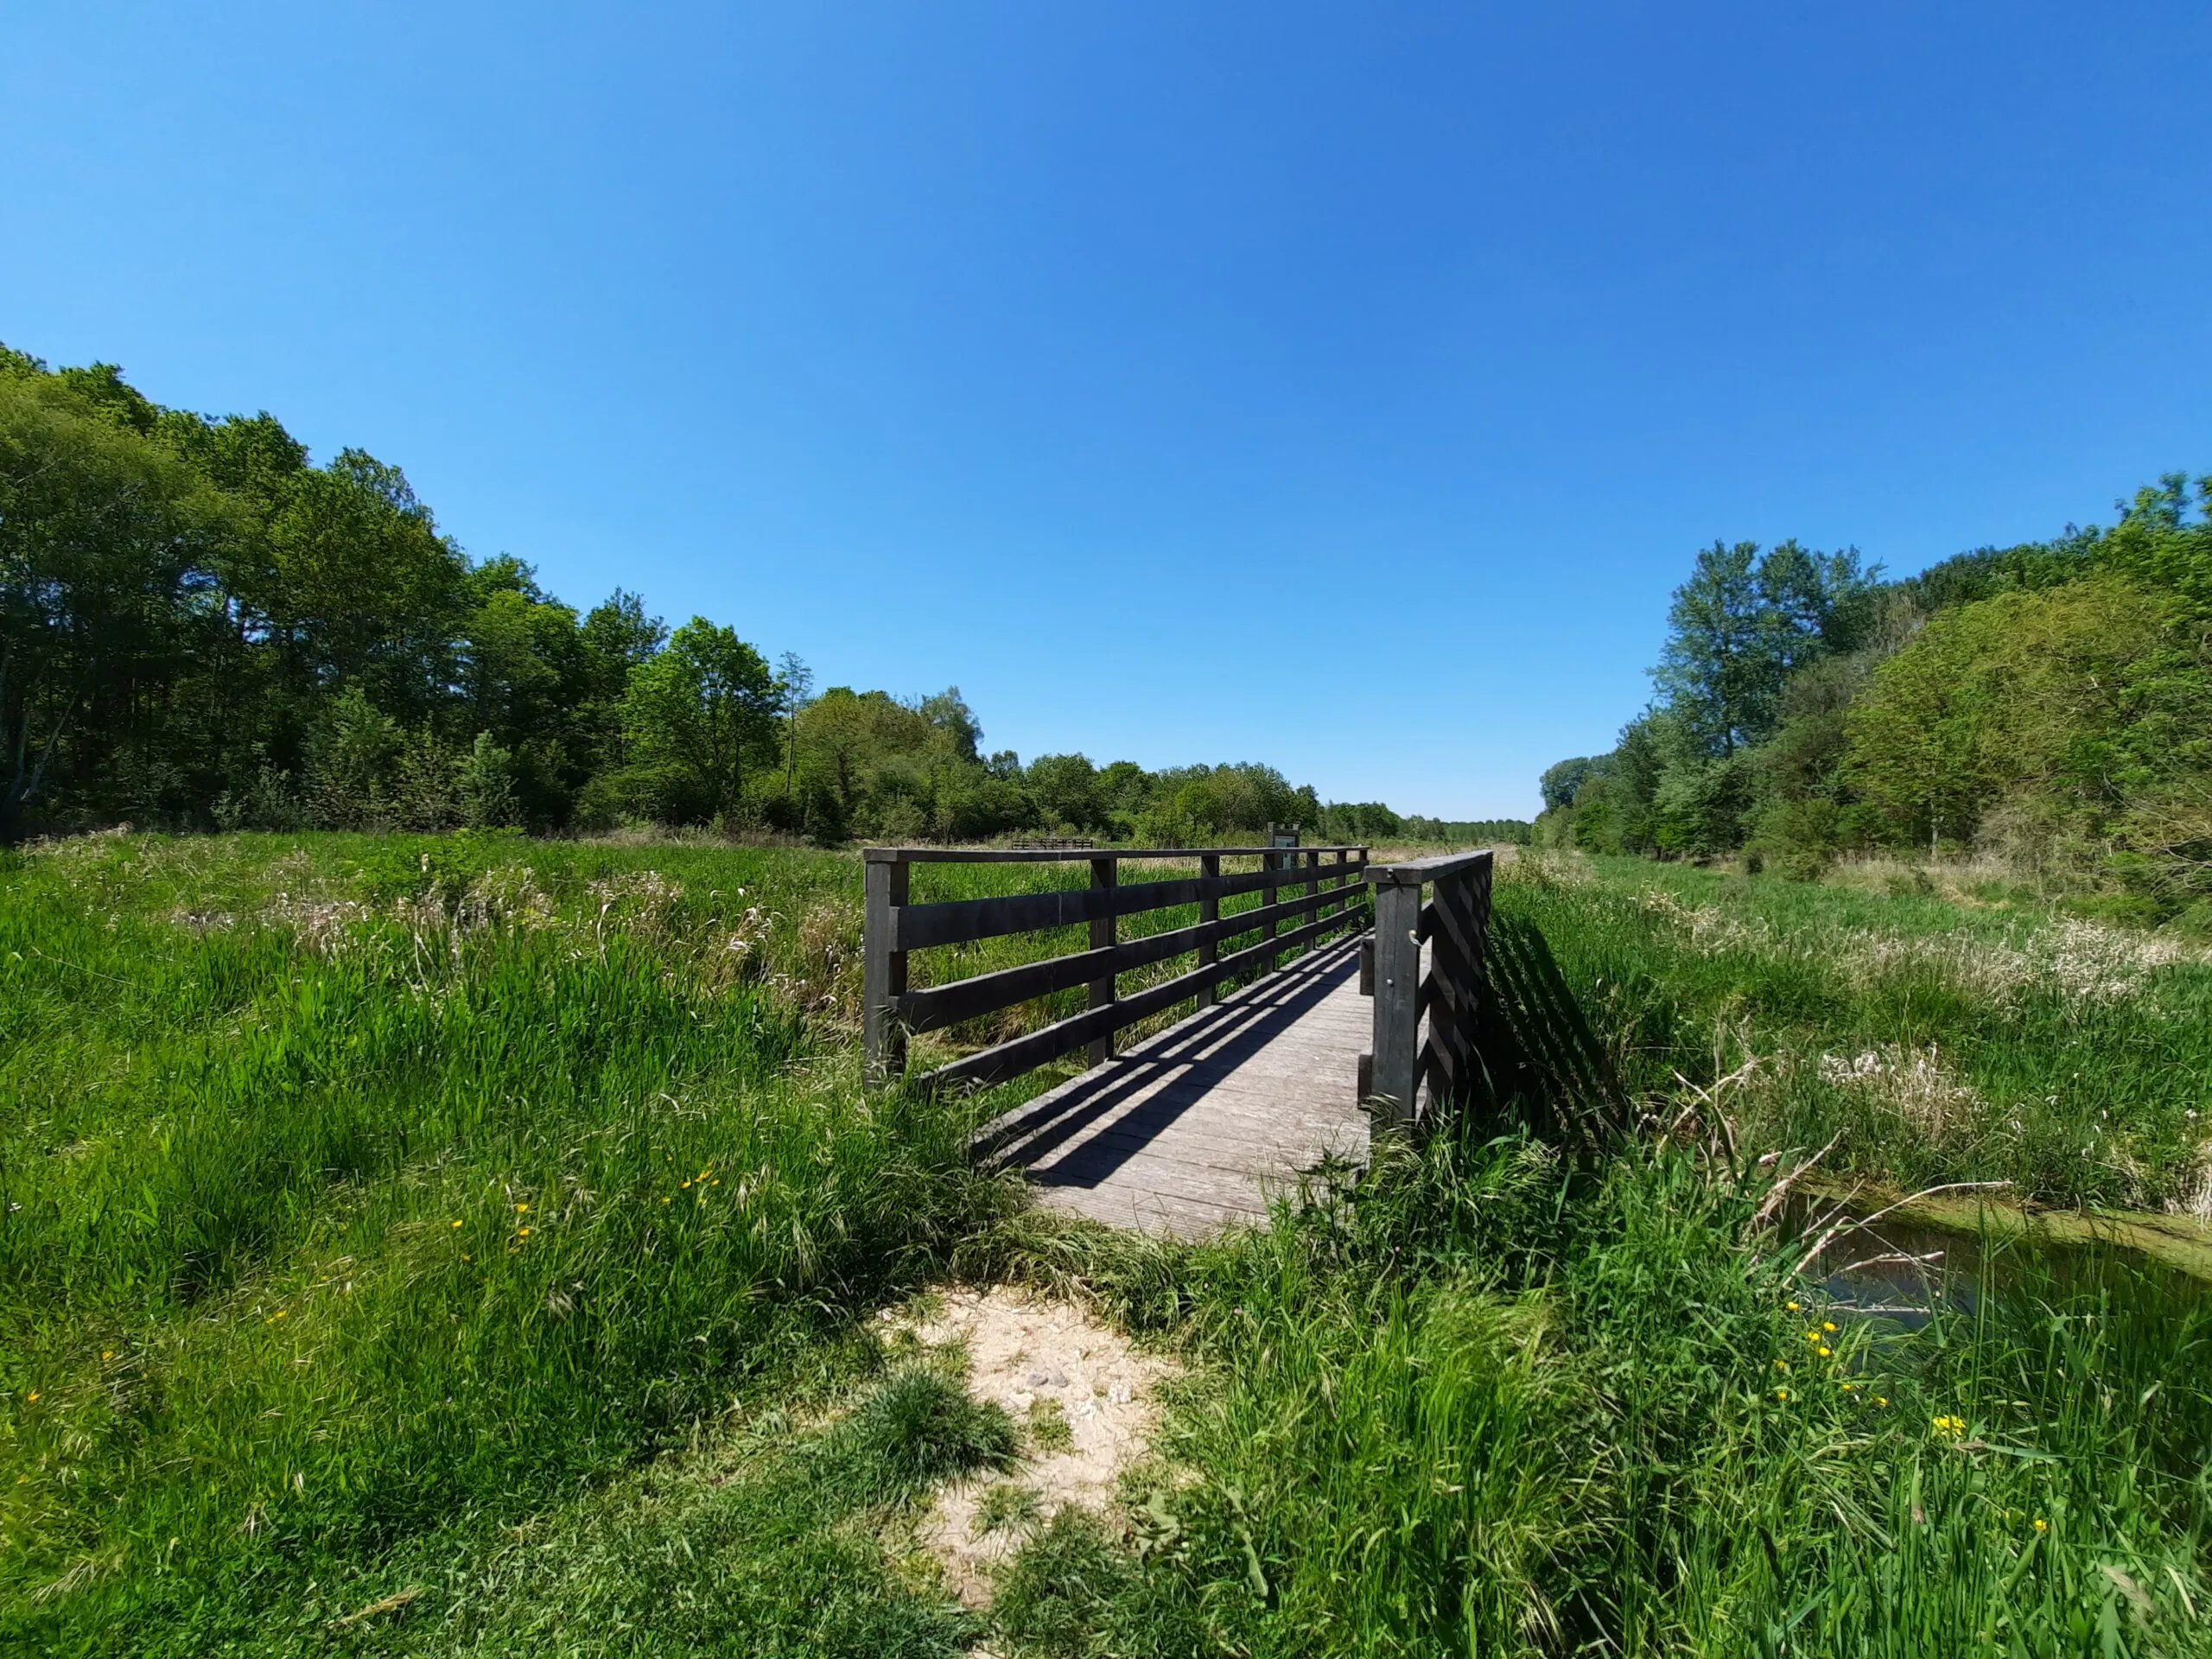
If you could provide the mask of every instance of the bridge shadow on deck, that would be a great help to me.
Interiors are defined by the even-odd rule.
[[[1131,1160],[1151,1149],[1159,1138],[1341,991],[1357,973],[1357,942],[1352,939],[1301,957],[1107,1062],[1064,1083],[983,1128],[975,1141],[979,1159],[1021,1170],[1039,1187],[1091,1189],[1108,1184]],[[1349,1101],[1356,1091],[1356,1050],[1344,1056],[1344,1077],[1327,1080]]]

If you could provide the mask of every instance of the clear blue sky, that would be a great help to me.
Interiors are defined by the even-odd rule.
[[[0,23],[0,339],[56,362],[114,359],[159,400],[214,412],[270,409],[323,456],[350,442],[397,462],[472,553],[518,553],[573,603],[627,585],[673,620],[700,611],[842,683],[915,694],[959,683],[995,747],[1147,762],[1266,759],[1325,793],[1452,816],[1529,812],[1545,763],[1605,747],[1644,696],[1669,589],[1713,537],[1855,545],[1894,570],[2110,516],[2113,499],[2163,469],[2212,470],[2212,6],[2191,4],[1087,4],[107,5],[11,6]]]

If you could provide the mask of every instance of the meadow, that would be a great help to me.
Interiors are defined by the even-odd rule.
[[[317,836],[71,839],[0,861],[0,1648],[25,1653],[778,1654],[2082,1653],[2207,1652],[2208,1320],[2194,1286],[2118,1259],[2085,1279],[1993,1242],[1986,1294],[1910,1326],[1827,1306],[1766,1203],[1775,1173],[1834,1140],[1822,1167],[1892,1184],[1991,1176],[2046,1202],[2191,1203],[2212,969],[2024,905],[1797,885],[1637,863],[1525,861],[1499,885],[1502,1050],[1518,1055],[1520,1094],[1614,1096],[1644,1131],[1601,1154],[1569,1155],[1503,1117],[1474,1120],[1283,1205],[1272,1229],[1188,1248],[1049,1219],[965,1157],[968,1128],[995,1104],[861,1092],[852,1039],[860,875],[849,855],[696,844]],[[899,1542],[901,1525],[946,1478],[1027,1458],[1030,1431],[867,1334],[880,1312],[958,1281],[1015,1282],[1079,1300],[1184,1363],[1155,1450],[1111,1514],[1033,1529],[986,1611],[964,1607]],[[1561,994],[1540,1034],[1520,989]]]

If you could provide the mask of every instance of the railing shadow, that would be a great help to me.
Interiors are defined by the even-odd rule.
[[[1624,1132],[1632,1115],[1614,1067],[1541,932],[1532,923],[1493,913],[1485,944],[1486,994],[1482,1000],[1478,1048],[1482,1060],[1475,1117],[1492,1123],[1520,1122],[1565,1151],[1599,1152]]]
[[[971,1154],[988,1165],[1024,1169],[1039,1185],[1098,1186],[1249,1060],[1274,1042],[1343,985],[1357,969],[1357,953],[1339,948],[1315,954],[1185,1020],[1102,1066],[1084,1072],[982,1128],[971,1143]],[[1115,1120],[1109,1137],[1094,1135],[1096,1126],[1141,1095],[1146,1096]],[[1166,1087],[1156,1089],[1164,1071],[1174,1074]]]

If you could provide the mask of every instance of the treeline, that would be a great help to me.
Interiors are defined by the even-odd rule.
[[[1166,843],[1256,835],[1274,822],[1334,839],[1440,833],[1447,828],[1374,804],[1332,807],[1262,764],[1166,769],[983,750],[981,725],[956,688],[918,699],[835,686],[816,695],[807,665],[788,652],[774,661],[731,627],[696,617],[672,629],[623,590],[582,613],[546,592],[518,558],[473,559],[440,529],[398,468],[352,448],[320,466],[273,416],[210,417],[154,404],[108,364],[58,370],[0,346],[0,837],[120,822],[167,828],[521,828],[545,833],[648,823],[848,838],[954,840],[1035,832]]]
[[[2122,504],[2113,527],[2069,528],[2054,541],[1964,553],[1906,580],[1885,581],[1853,551],[1816,555],[1790,541],[1766,550],[1746,542],[1706,550],[1674,600],[1653,702],[1625,727],[1610,753],[1562,760],[1543,774],[1539,839],[1597,850],[1695,857],[1732,853],[1808,879],[1843,853],[1891,849],[1995,854],[2112,916],[2212,931],[2212,480],[2171,474]]]

